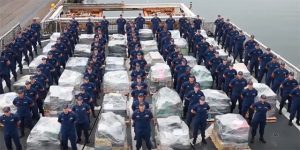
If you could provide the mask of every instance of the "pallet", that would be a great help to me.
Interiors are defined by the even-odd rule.
[[[268,117],[266,121],[268,123],[276,123],[277,121],[277,117]]]
[[[244,145],[238,145],[226,144],[222,141],[214,130],[213,129],[211,136],[210,136],[212,141],[217,149],[220,150],[251,150],[249,146],[247,145],[248,146]]]

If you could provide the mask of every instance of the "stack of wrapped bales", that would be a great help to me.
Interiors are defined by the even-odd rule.
[[[103,81],[103,87],[104,93],[115,93],[128,94],[130,90],[130,84],[128,75],[127,71],[110,71],[112,72],[107,72],[104,74]]]
[[[76,71],[69,70],[65,69],[61,75],[58,82],[60,86],[73,86],[74,88],[79,90],[82,83],[83,74]]]
[[[170,69],[168,65],[164,63],[156,63],[155,65],[150,68],[149,77],[149,84],[150,88],[154,90],[158,90],[163,87],[172,87],[172,77]]]
[[[30,81],[30,76],[32,75],[25,75],[21,77],[15,82],[14,81],[13,88],[15,90],[16,90],[22,87],[24,87],[24,86],[26,82],[26,81]]]
[[[87,44],[76,44],[75,47],[74,52],[74,56],[81,57],[89,57],[91,54],[91,45]]]
[[[207,89],[211,88],[213,81],[211,74],[211,72],[204,66],[200,65],[196,65],[192,68],[191,73],[191,74],[195,76],[197,82],[200,83],[201,87],[201,89]]]
[[[127,46],[126,39],[120,38],[113,38],[115,39],[111,39],[108,44],[108,56],[122,57],[126,57],[127,53],[126,55],[126,48]]]
[[[88,58],[86,57],[70,57],[67,62],[66,65],[66,69],[79,72],[81,73],[84,72],[88,63]]]
[[[154,52],[158,51],[158,49],[157,42],[154,40],[150,40],[146,41],[140,41],[142,49],[145,55],[146,54],[150,52]]]
[[[195,57],[191,56],[185,56],[183,57],[187,60],[187,64],[191,67],[195,67],[193,66],[197,65],[197,61]]]
[[[139,36],[141,41],[152,40],[153,38],[153,33],[151,29],[140,29],[139,32]]]
[[[116,114],[121,115],[123,117],[127,116],[126,115],[127,98],[123,95],[118,93],[107,93],[109,94],[105,94],[103,100],[103,112],[112,112]]]
[[[11,108],[11,112],[14,113],[15,113],[17,109],[13,104],[13,100],[18,96],[17,93],[13,92],[9,92],[9,93],[0,94],[0,115],[4,114],[3,113],[3,108],[7,106]]]
[[[157,63],[163,63],[165,62],[163,58],[159,52],[150,52],[144,56],[145,59],[147,63],[147,65],[145,69],[147,71],[149,71],[150,67],[156,64]]]
[[[125,68],[124,63],[124,58],[122,57],[107,57],[106,59],[105,72],[114,71],[120,71],[124,70],[123,71],[127,69]]]

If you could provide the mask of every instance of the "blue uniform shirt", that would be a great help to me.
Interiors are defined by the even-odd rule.
[[[288,96],[291,91],[295,88],[296,88],[297,84],[298,86],[298,81],[294,79],[290,80],[289,79],[285,79],[282,84],[282,93],[284,96]]]
[[[90,104],[91,97],[86,93],[80,93],[76,95],[75,96],[76,100],[80,95],[82,97],[83,101],[83,103],[88,104]]]
[[[78,119],[76,123],[80,124],[85,123],[89,123],[89,113],[88,111],[90,110],[90,106],[87,104],[86,103],[82,103],[82,105],[77,105],[73,106],[72,111],[76,114]]]
[[[258,91],[255,89],[254,88],[251,90],[247,88],[248,89],[245,89],[243,90],[241,95],[243,96],[242,106],[245,107],[249,107],[254,103],[255,99],[258,94]]]
[[[132,105],[132,109],[133,111],[137,111],[139,108],[139,104],[140,104],[138,100],[137,99],[133,101]],[[145,109],[149,109],[150,108],[149,103],[144,100],[142,103],[145,105]]]
[[[95,96],[94,91],[96,87],[94,83],[88,82],[90,83],[83,83],[82,85],[85,91],[90,97],[95,98]]]
[[[264,53],[259,57],[260,59],[260,67],[263,69],[265,69],[266,65],[272,60],[273,56],[270,52],[270,54]]]
[[[61,132],[69,131],[73,131],[77,128],[75,128],[75,124],[77,120],[77,117],[75,113],[71,112],[68,112],[66,115],[63,111],[58,117],[58,122],[61,123]]]
[[[167,25],[167,29],[169,30],[173,30],[175,21],[173,18],[167,18],[169,19],[165,19],[167,20],[165,21]]]
[[[232,94],[235,94],[240,95],[241,93],[244,88],[245,87],[247,86],[247,82],[246,79],[242,78],[240,79],[236,78],[232,80],[231,80],[230,84],[232,88]]]
[[[136,89],[132,91],[131,94],[131,95],[133,98],[137,98],[139,94],[142,94],[146,96],[147,94],[147,90],[143,89],[140,90]]]
[[[299,108],[300,100],[300,89],[299,88],[295,88],[297,89],[292,90],[290,94],[292,101],[292,105],[296,105],[297,107],[297,104]],[[298,111],[297,113],[299,113]]]
[[[206,121],[208,117],[208,112],[210,108],[210,107],[206,102],[202,105],[199,104],[199,103],[195,105],[193,105],[195,106],[191,109],[196,112],[196,117],[195,115],[196,122],[206,122]]]
[[[197,18],[198,19],[196,19],[192,22],[194,22],[194,25],[197,30],[201,28],[202,22],[202,20]]]
[[[258,58],[260,58],[260,57],[263,53],[264,52],[260,49],[257,49],[255,48],[251,50],[248,55],[249,55],[250,59],[250,62],[258,62]]]
[[[268,71],[267,72],[267,76],[270,77],[275,69],[279,68],[280,66],[281,65],[277,62],[272,62],[272,61],[268,63],[266,67],[267,67]]]
[[[234,79],[237,74],[237,71],[235,69],[229,70],[231,69],[226,69],[224,72],[225,78],[225,82],[229,83],[232,79]]]
[[[4,57],[0,57],[0,69],[1,67],[0,71],[0,75],[9,75],[10,74],[10,70],[8,62],[10,61]]]
[[[31,112],[30,107],[32,106],[33,102],[29,97],[24,96],[23,98],[17,97],[13,100],[13,104],[17,107],[17,114],[21,117],[31,117]]]
[[[189,104],[189,108],[188,106],[189,110],[193,108],[198,102],[199,104],[199,99],[203,96],[205,96],[203,92],[199,90],[200,91],[196,92],[194,91],[195,90],[191,91],[187,94],[186,99],[189,99],[190,103]]]
[[[161,22],[160,18],[156,17],[155,17],[151,19],[152,27],[153,30],[157,30],[159,26],[160,21]]]
[[[136,87],[139,83],[140,84],[144,87],[141,88],[146,90],[148,86],[145,82],[142,81],[141,83],[135,82],[134,81],[131,85],[131,89],[136,89]]]
[[[151,111],[145,109],[144,112],[139,112],[141,111],[137,110],[133,113],[132,118],[134,120],[135,126],[135,131],[138,132],[146,131],[150,132],[151,130],[151,120],[153,117],[153,115]]]
[[[250,50],[254,49],[257,42],[253,40],[249,40],[245,43],[245,47],[246,51],[250,51]]]
[[[126,20],[123,18],[118,18],[116,22],[118,26],[118,29],[124,29],[124,25],[126,24]]]
[[[17,115],[11,113],[9,116],[3,115],[0,117],[0,123],[4,125],[4,135],[7,135],[14,134],[18,133],[18,129],[17,125],[20,119],[19,118]]]
[[[277,68],[277,70],[276,68],[273,72],[274,76],[274,82],[279,82],[279,83],[283,82],[285,78],[286,78],[289,73],[286,69]]]
[[[266,121],[266,117],[267,111],[271,110],[271,105],[267,102],[261,103],[263,102],[257,102],[253,104],[252,107],[253,108],[255,109],[255,113],[253,119],[253,120],[260,121]]]
[[[140,71],[136,70],[133,70],[131,74],[132,81],[133,79],[134,81],[137,77],[138,76],[140,75],[141,77],[145,77],[146,73],[144,70],[138,70]]]

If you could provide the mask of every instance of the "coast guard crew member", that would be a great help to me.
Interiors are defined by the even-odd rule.
[[[294,79],[294,72],[290,72],[288,78],[284,80],[280,87],[281,87],[282,91],[281,89],[281,100],[280,105],[279,114],[282,114],[282,109],[284,106],[287,99],[288,101],[288,105],[287,112],[290,112],[291,104],[291,99],[290,94],[292,90],[298,86],[298,81]]]
[[[90,18],[89,18],[87,23],[86,24],[86,33],[89,34],[93,34],[94,25],[93,21],[92,23]]]
[[[173,16],[171,15],[170,14],[168,20],[167,18],[165,22],[167,26],[168,31],[169,30],[173,30],[174,29],[175,19],[171,17]]]
[[[143,25],[145,24],[145,20],[142,16],[140,12],[139,15],[136,19],[135,17],[135,22],[137,30],[142,29],[143,29]]]
[[[126,23],[126,21],[122,16],[122,14],[120,14],[120,16],[116,21],[117,26],[118,34],[123,34],[124,35],[125,34],[125,30],[124,27]]]
[[[154,16],[151,20],[152,25],[152,29],[153,35],[156,35],[157,31],[159,27],[160,22],[161,24],[161,19],[158,17],[157,16],[156,12]]]
[[[260,84],[264,76],[267,72],[268,71],[267,68],[267,64],[272,61],[273,55],[271,52],[271,49],[269,48],[267,48],[265,53],[262,54],[259,58],[259,63],[260,61],[259,65],[260,69],[259,68],[258,81]]]
[[[238,100],[239,104],[239,114],[241,114],[242,102],[241,96],[242,92],[242,90],[243,90],[245,86],[246,88],[247,83],[246,79],[243,78],[243,72],[239,71],[237,77],[230,82],[229,86],[232,90],[231,97],[230,97],[232,105],[231,106],[231,113],[232,113],[236,106],[236,103]]]
[[[11,88],[10,73],[10,61],[6,58],[1,56],[0,59],[0,83],[1,81],[0,86],[0,94],[3,94],[4,92],[4,90],[2,84],[2,80],[5,80],[7,86],[10,92],[11,92]]]
[[[277,93],[278,90],[280,86],[285,79],[288,75],[289,74],[288,70],[285,69],[285,63],[282,62],[280,65],[280,67],[274,70],[272,74],[272,77],[274,81],[273,82],[272,87],[271,87],[274,92]]]
[[[290,95],[291,97],[291,109],[290,116],[289,125],[292,125],[292,120],[294,119],[296,112],[297,114],[296,119],[297,117],[296,123],[299,127],[300,125],[300,121],[299,123],[300,117],[300,85],[298,85],[298,87],[291,91]]]
[[[258,91],[254,88],[253,87],[253,83],[254,82],[250,81],[249,80],[247,88],[243,90],[241,94],[242,104],[238,104],[241,105],[242,105],[241,114],[245,119],[247,111],[249,113],[248,118],[248,124],[251,124],[252,119],[253,115],[254,112],[252,108],[249,107],[252,106],[255,101],[256,96],[258,95]]]

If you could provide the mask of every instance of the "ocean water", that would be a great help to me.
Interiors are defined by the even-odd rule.
[[[230,18],[234,23],[250,34],[254,34],[256,38],[299,68],[300,68],[300,0],[164,0],[166,1],[158,0],[122,0],[126,3],[150,3],[161,2],[165,3],[180,2],[185,3],[188,7],[190,2],[192,2],[192,11],[196,14],[198,14],[208,21],[213,21],[219,13],[226,18]],[[121,0],[111,0],[107,1],[103,0],[88,0],[91,1],[98,1],[103,3],[114,2],[121,2]]]

